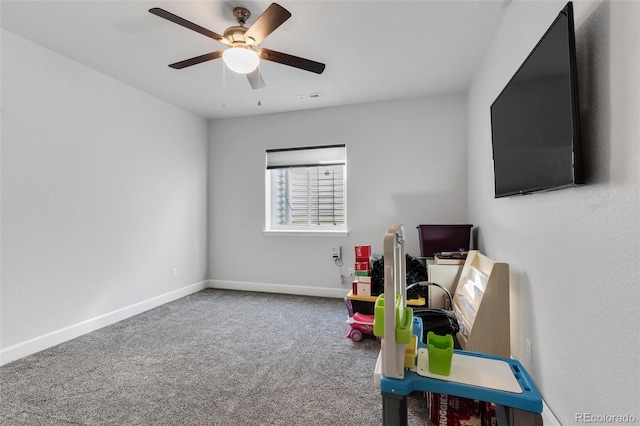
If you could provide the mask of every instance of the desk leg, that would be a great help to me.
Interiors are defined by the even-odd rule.
[[[383,402],[383,426],[408,426],[407,403],[407,396],[394,394],[390,393],[382,392]]]

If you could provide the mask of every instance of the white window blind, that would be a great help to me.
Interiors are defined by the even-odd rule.
[[[294,148],[276,149],[267,150],[267,169],[302,167],[308,167],[328,165],[346,165],[346,153],[345,144],[341,145],[332,145]]]
[[[268,187],[266,196],[268,221],[266,227],[271,230],[299,230],[304,231],[318,229],[346,230],[346,150],[345,145],[324,146],[268,150],[266,163]]]

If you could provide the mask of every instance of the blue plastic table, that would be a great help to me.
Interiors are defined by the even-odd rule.
[[[407,396],[414,391],[434,392],[483,401],[493,402],[497,405],[534,413],[542,413],[542,399],[533,381],[519,361],[512,359],[465,351],[454,350],[454,356],[458,356],[458,361],[465,364],[468,379],[465,383],[448,380],[448,376],[432,377],[425,377],[413,371],[405,369],[404,379],[396,379],[380,376],[380,386],[383,398],[383,406],[384,426],[390,426],[394,425],[407,426]],[[510,390],[505,390],[500,385],[496,388],[486,381],[486,371],[478,371],[477,378],[485,377],[484,381],[478,380],[479,383],[474,383],[474,369],[478,359],[482,359],[481,364],[495,364],[501,375],[513,375],[509,377],[496,378],[496,383],[505,382],[511,383]],[[420,318],[414,318],[413,333],[417,335],[419,348],[425,348],[422,338],[422,323]],[[453,374],[454,367],[452,364],[452,378]]]

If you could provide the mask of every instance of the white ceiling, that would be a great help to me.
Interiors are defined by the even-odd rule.
[[[461,92],[467,89],[504,14],[509,0],[435,1],[279,1],[293,16],[262,42],[262,47],[326,63],[325,72],[319,75],[272,62],[262,61],[261,71],[267,87],[253,91],[244,76],[223,69],[222,59],[218,59],[180,70],[170,69],[168,64],[224,48],[220,43],[149,13],[150,8],[159,7],[220,34],[229,26],[236,25],[232,13],[233,7],[242,6],[251,10],[250,25],[269,5],[271,1],[162,1],[132,0],[102,1],[0,1],[0,15],[3,28],[150,94],[206,118],[222,118]],[[299,95],[319,93],[321,97],[302,100]]]

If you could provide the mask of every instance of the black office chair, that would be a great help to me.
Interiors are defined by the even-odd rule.
[[[459,330],[459,325],[455,313],[449,310],[436,308],[432,308],[428,307],[413,307],[413,315],[422,319],[423,327],[423,342],[427,342],[427,335],[430,330],[439,335],[443,335],[450,334],[455,337]],[[419,286],[424,287],[434,286],[441,289],[447,295],[449,302],[449,306],[453,305],[451,293],[444,287],[437,283],[423,281],[410,284],[406,290]]]

